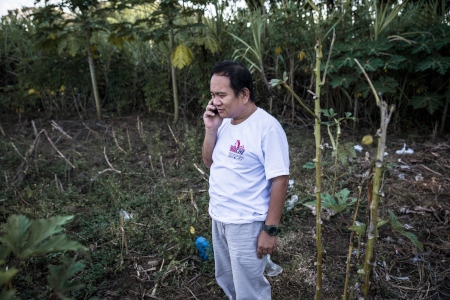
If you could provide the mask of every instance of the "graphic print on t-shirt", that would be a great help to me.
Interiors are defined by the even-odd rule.
[[[245,149],[244,145],[241,145],[240,140],[237,140],[235,144],[230,146],[229,158],[231,158],[242,161],[243,159],[243,155],[245,151]]]

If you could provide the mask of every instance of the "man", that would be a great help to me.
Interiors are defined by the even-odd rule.
[[[210,91],[212,98],[208,103],[203,118],[205,126],[205,135],[202,151],[203,162],[210,170],[210,198],[209,213],[212,219],[212,235],[215,264],[215,275],[218,283],[230,299],[271,299],[271,287],[263,273],[266,263],[265,255],[275,253],[278,241],[278,229],[284,205],[288,183],[289,167],[289,158],[286,134],[277,120],[254,103],[254,94],[251,74],[241,63],[233,61],[224,61],[214,66],[211,73]]]

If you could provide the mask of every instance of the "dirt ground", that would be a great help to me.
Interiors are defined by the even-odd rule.
[[[388,210],[393,211],[407,231],[413,233],[423,245],[423,253],[405,236],[393,230],[389,223],[380,227],[376,246],[371,289],[372,299],[450,299],[450,143],[448,139],[431,139],[421,137],[414,140],[410,137],[398,138],[388,137],[384,177],[379,214],[380,218],[388,219]],[[298,194],[300,200],[294,208],[284,213],[278,251],[271,259],[283,268],[283,273],[268,278],[272,286],[272,296],[274,300],[303,299],[314,299],[316,276],[315,216],[301,203],[314,192],[314,170],[302,168],[305,163],[312,161],[314,150],[313,136],[311,132],[303,132],[300,139],[296,130],[287,130],[291,151],[291,178],[295,181],[288,192],[288,198]],[[158,257],[138,256],[126,260],[120,272],[116,272],[100,285],[94,296],[105,299],[227,299],[214,280],[213,263],[203,261],[194,253],[168,268],[168,263]],[[342,299],[346,274],[346,264],[351,233],[346,223],[351,221],[355,208],[348,208],[342,215],[336,214],[323,222],[323,245],[324,249],[322,299]],[[377,146],[364,146],[363,151],[338,169],[345,174],[339,179],[338,186],[351,190],[353,198],[357,196],[358,186],[362,189],[358,217],[359,221],[366,222],[369,176],[363,176],[370,168],[370,159],[375,156]],[[94,121],[79,122],[57,121],[61,129],[51,127],[48,119],[38,130],[47,126],[50,139],[54,142],[64,137],[63,131],[73,135],[81,149],[85,144],[90,130],[95,131],[102,127]],[[361,296],[357,271],[363,263],[366,238],[362,235],[358,249],[358,239],[354,237],[350,268],[350,290],[354,290],[352,298],[357,299]],[[20,136],[31,135],[33,128],[30,123],[19,130],[17,124],[2,123],[2,139],[18,142]],[[131,135],[139,134],[135,117],[111,121],[109,125],[118,128],[125,126]],[[334,168],[332,163],[324,166],[324,172],[327,182],[324,187],[329,188],[332,181]],[[173,143],[179,132],[169,132],[164,122],[165,143]],[[361,136],[356,134],[345,137],[342,142],[348,141],[359,143]],[[406,142],[406,147],[414,150],[413,154],[396,154],[396,150],[401,150]],[[331,161],[331,151],[324,150],[324,161]],[[151,124],[152,120],[143,118],[144,125]],[[66,153],[59,142],[56,147],[62,152]],[[109,132],[110,143],[114,144],[112,132]],[[85,131],[83,137],[72,133]]]
[[[450,145],[448,140],[431,140],[420,143],[412,141],[405,146],[414,150],[414,154],[395,154],[395,150],[401,150],[410,139],[405,140],[389,138],[386,149],[391,153],[385,159],[385,163],[388,167],[384,175],[383,196],[379,216],[386,219],[388,210],[394,212],[409,231],[415,234],[424,247],[424,251],[420,252],[407,237],[396,232],[388,224],[380,228],[376,249],[371,288],[371,299],[450,299],[450,233],[449,229],[450,207]],[[316,281],[315,218],[307,208],[300,204],[284,214],[283,224],[278,253],[272,258],[275,263],[283,267],[283,272],[275,277],[268,277],[272,287],[272,296],[274,300],[299,299],[314,299]],[[344,220],[337,214],[324,222],[322,235],[325,252],[323,264],[323,286],[320,299],[342,299],[350,234]],[[213,273],[194,273],[175,286],[159,286],[153,298],[168,299],[227,299],[214,281]],[[367,180],[362,180],[360,176],[368,167],[362,155],[352,165],[360,164],[360,173],[349,177],[343,185],[353,191],[362,185],[361,210],[367,210]],[[365,237],[361,237],[361,255],[357,259],[356,254],[357,241],[353,242],[350,283],[349,291],[354,287],[353,299],[362,297],[356,271],[363,264]],[[313,173],[296,167],[294,173],[290,175],[295,179],[295,190],[311,190]],[[311,143],[302,143],[291,145],[295,153],[312,153]],[[376,151],[375,146],[365,150],[374,156]],[[353,211],[347,211],[344,215],[350,222]],[[309,160],[302,154],[298,162],[304,163]],[[122,279],[118,279],[117,285],[122,286]],[[290,196],[296,191],[289,191]],[[142,291],[142,295],[149,295]]]

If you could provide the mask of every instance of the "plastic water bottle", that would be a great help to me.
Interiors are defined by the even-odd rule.
[[[199,256],[204,260],[209,260],[209,254],[213,253],[209,242],[202,236],[198,236],[195,241],[196,248],[199,250],[200,254]]]

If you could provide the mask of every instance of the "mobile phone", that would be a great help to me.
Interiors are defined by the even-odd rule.
[[[215,114],[218,114],[218,112],[217,108],[215,109],[214,109],[211,111]]]

